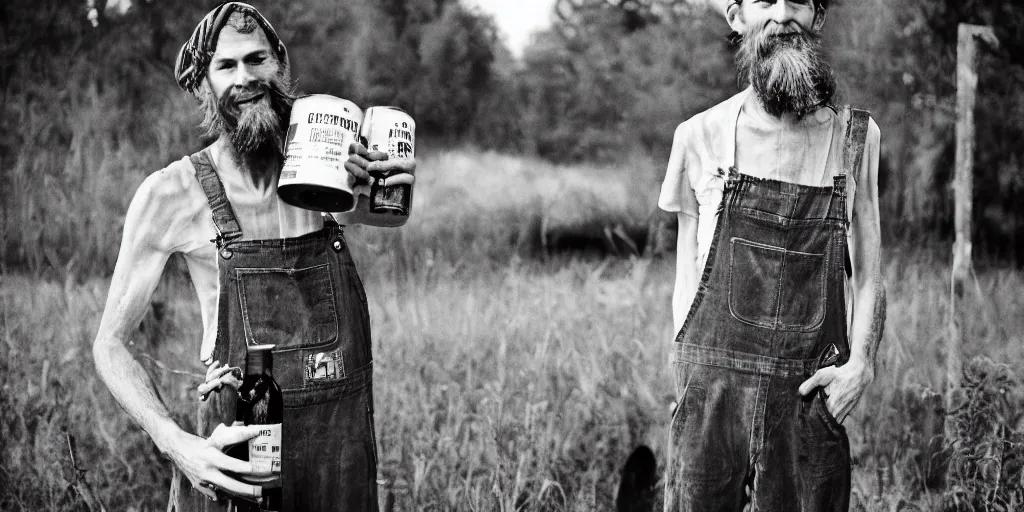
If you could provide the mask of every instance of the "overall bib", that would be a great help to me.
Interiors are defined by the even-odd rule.
[[[205,149],[190,158],[208,199],[216,226],[219,275],[218,326],[214,360],[244,368],[247,345],[273,344],[273,376],[283,391],[284,409],[281,446],[283,511],[377,511],[376,458],[373,412],[371,343],[369,315],[365,294],[340,226],[326,215],[323,229],[300,237],[265,240],[240,240],[243,233]],[[184,511],[252,510],[248,502],[221,497],[216,503],[194,489],[186,478],[176,475],[169,508]],[[199,405],[196,435],[207,438],[218,424],[232,425],[238,395],[224,387]]]
[[[823,387],[802,398],[797,387],[821,366],[846,363],[849,354],[844,283],[849,269],[846,178],[860,166],[869,114],[848,108],[841,111],[828,159],[832,160],[841,139],[843,161],[831,187],[808,186],[744,175],[730,166],[712,246],[693,303],[672,348],[678,399],[671,423],[665,495],[665,511],[741,511],[748,503],[754,511],[846,511],[849,505],[851,461],[846,431],[826,409]]]

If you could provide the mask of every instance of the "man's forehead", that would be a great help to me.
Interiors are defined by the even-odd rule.
[[[273,50],[263,30],[258,27],[246,33],[241,32],[229,25],[225,25],[219,34],[215,51],[212,57],[214,61],[221,59],[238,60],[249,54],[259,51],[264,51],[273,55]]]
[[[188,41],[183,44],[175,61],[174,75],[177,83],[183,90],[198,96],[201,81],[207,74],[214,60],[227,61],[237,61],[242,60],[253,54],[268,52],[274,56],[273,60],[285,69],[288,69],[288,57],[286,48],[269,22],[251,5],[241,2],[228,2],[220,5],[208,13],[194,29]]]

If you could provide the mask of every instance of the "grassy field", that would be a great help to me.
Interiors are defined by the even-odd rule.
[[[642,222],[651,211],[660,168],[645,164],[633,169],[562,168],[535,161],[467,150],[437,153],[422,159],[412,221],[401,230],[349,229],[369,299],[374,336],[377,423],[382,475],[399,510],[611,510],[621,465],[634,446],[645,443],[663,458],[674,391],[670,366],[672,257],[600,258],[568,254],[541,255],[537,250],[540,226],[592,230],[594,226]],[[953,475],[943,489],[927,490],[922,390],[939,389],[943,380],[949,269],[945,252],[887,246],[884,273],[889,292],[889,315],[875,382],[847,423],[855,459],[853,491],[856,510],[986,510],[985,503],[1024,507],[1021,367],[1024,356],[1024,273],[995,266],[980,267],[969,291],[966,355],[987,357],[968,366],[960,444],[954,446]],[[90,351],[109,284],[106,279],[58,269],[43,276],[10,273],[0,279],[0,510],[86,510],[100,502],[109,510],[164,510],[170,470],[145,434],[127,418],[95,375]],[[182,423],[190,422],[201,366],[197,360],[201,319],[186,277],[173,264],[156,297],[160,305],[147,316],[131,348],[151,372],[167,404]]]

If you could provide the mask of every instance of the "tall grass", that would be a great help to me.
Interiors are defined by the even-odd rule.
[[[538,161],[472,151],[441,151],[422,158],[411,222],[399,230],[354,227],[347,230],[369,298],[374,337],[376,406],[383,496],[395,500],[396,510],[611,510],[620,466],[635,445],[647,444],[663,457],[674,387],[670,367],[672,258],[624,259],[553,255],[539,259],[525,246],[539,223],[578,229],[575,218],[606,225],[645,215],[656,191],[657,166],[638,163],[635,169],[555,167]],[[2,275],[0,296],[0,510],[81,510],[91,498],[110,510],[154,510],[164,508],[170,468],[143,432],[128,419],[96,376],[89,352],[109,285],[105,277],[72,270],[59,279],[24,273]],[[1021,429],[1020,368],[968,365],[1001,379],[980,379],[975,397],[1010,396],[969,428],[952,464],[957,469],[947,489],[929,490],[918,389],[941,389],[949,268],[944,255],[903,247],[887,248],[884,272],[889,294],[889,316],[875,380],[848,422],[854,456],[854,501],[856,510],[966,508],[1020,492],[1019,439]],[[197,356],[201,329],[198,309],[187,278],[172,266],[130,349],[149,370],[168,407],[183,426],[191,424],[201,369]],[[1010,269],[982,267],[967,302],[966,354],[1011,364],[1024,356],[1024,298],[1019,297],[1024,275]],[[1000,483],[986,480],[996,469],[976,447],[1004,451]],[[561,214],[559,201],[592,215]],[[68,231],[67,242],[97,235]],[[117,189],[130,189],[135,175],[125,177]],[[118,216],[103,221],[116,227]]]
[[[149,110],[143,118],[133,111],[114,89],[101,90],[95,83],[88,83],[67,96],[67,111],[36,101],[11,102],[3,114],[21,122],[17,125],[20,145],[10,154],[0,153],[0,250],[0,269],[19,269],[35,273],[94,275],[109,272],[116,257],[123,217],[133,192],[146,176],[193,150],[198,120],[190,99],[180,94],[155,96],[143,105]]]
[[[855,463],[854,493],[867,510],[897,510],[909,505],[928,510],[1015,510],[1011,508],[971,508],[953,501],[951,494],[963,485],[1002,486],[1001,492],[1022,492],[1022,472],[1019,468],[1009,471],[1017,481],[987,482],[978,475],[953,474],[943,489],[935,475],[949,463],[943,457],[964,460],[979,442],[1007,443],[1024,431],[1024,390],[1019,381],[1024,376],[1019,363],[1024,352],[1024,300],[1014,291],[1024,285],[1024,276],[1019,271],[997,267],[983,267],[975,274],[968,300],[962,304],[969,319],[964,326],[964,357],[970,361],[966,369],[967,392],[951,412],[957,419],[957,436],[973,439],[966,444],[957,439],[944,440],[945,452],[935,459],[929,435],[942,434],[941,397],[934,394],[944,391],[949,309],[949,259],[939,252],[899,246],[887,249],[884,272],[888,298],[888,319],[877,362],[876,380],[861,399],[859,406],[847,421]],[[979,401],[989,392],[1002,393],[1007,402],[999,418],[975,419]],[[985,375],[998,374],[1008,380],[979,382]],[[1006,452],[1012,457],[1024,456],[1019,444]],[[963,423],[964,418],[972,418],[973,427]],[[977,432],[982,423],[987,431]]]

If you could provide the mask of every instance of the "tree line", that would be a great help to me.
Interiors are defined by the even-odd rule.
[[[254,2],[286,41],[300,92],[333,93],[364,106],[390,104],[407,109],[417,121],[421,143],[474,146],[536,156],[559,162],[625,163],[638,157],[666,162],[675,125],[739,91],[726,24],[718,12],[677,0],[558,0],[554,25],[535,35],[520,59],[512,57],[492,18],[455,0],[299,0],[290,2]],[[130,169],[150,172],[203,145],[193,101],[175,87],[172,76],[174,56],[199,19],[218,2],[203,0],[111,2],[107,0],[7,0],[0,8],[0,176],[5,182],[0,260],[13,265],[35,257],[23,249],[34,234],[22,225],[52,218],[47,205],[72,205],[72,195]],[[888,232],[948,236],[951,227],[956,28],[961,21],[994,26],[1002,45],[982,59],[979,74],[975,212],[980,247],[1024,256],[1024,212],[1016,204],[1024,185],[1020,140],[1024,132],[1024,5],[994,0],[846,0],[829,10],[824,40],[841,83],[841,100],[871,110],[883,133],[881,188],[883,217]],[[125,191],[92,190],[90,198],[97,202]],[[48,260],[65,261],[72,250],[57,246]],[[77,213],[97,216],[84,204]]]

